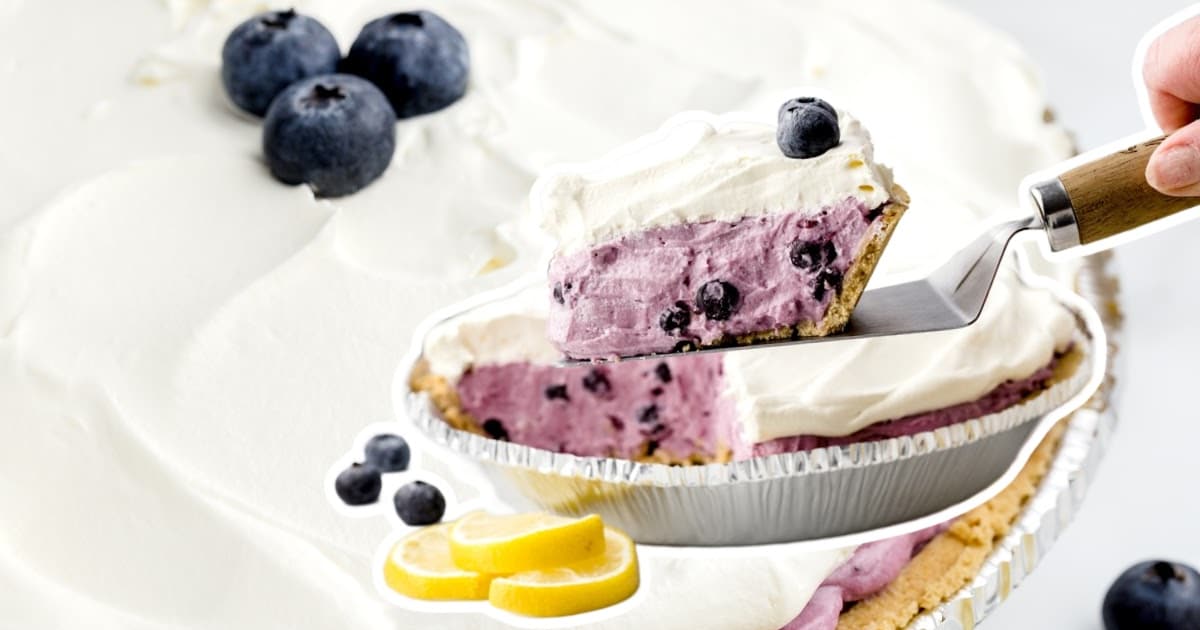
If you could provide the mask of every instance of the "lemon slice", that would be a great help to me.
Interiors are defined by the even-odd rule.
[[[385,582],[393,589],[406,596],[424,600],[480,600],[488,598],[489,586],[493,576],[458,568],[450,557],[449,534],[452,524],[441,524],[420,529],[399,541],[392,549],[387,558],[384,569]]]
[[[522,615],[540,617],[571,615],[598,609],[615,604],[630,597],[639,587],[639,573],[635,545],[629,537],[615,529],[605,528],[605,552],[601,555],[558,568],[524,572],[505,577],[496,577],[491,584],[489,600],[494,607]]]
[[[508,574],[565,565],[602,554],[605,548],[604,525],[599,516],[591,515],[577,519],[542,513],[507,515],[492,515],[484,513],[472,513],[457,521],[450,532],[450,548],[453,561],[462,569],[493,574]]]

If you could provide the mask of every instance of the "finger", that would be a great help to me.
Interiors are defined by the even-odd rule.
[[[1200,120],[1186,126],[1169,136],[1155,151],[1147,165],[1146,178],[1150,185],[1164,194],[1175,196],[1200,196]]]
[[[1197,119],[1197,115],[1200,111],[1200,107],[1166,92],[1148,90],[1149,102],[1156,121],[1165,133],[1172,133]]]
[[[1188,20],[1165,32],[1148,47],[1143,66],[1143,75],[1148,91],[1152,111],[1156,119],[1166,132],[1173,132],[1196,118],[1197,110],[1196,103],[1200,103],[1200,16]]]

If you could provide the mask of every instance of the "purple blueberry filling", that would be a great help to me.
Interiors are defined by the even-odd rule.
[[[553,290],[548,327],[550,340],[569,357],[584,358],[664,352],[681,347],[712,344],[724,338],[823,320],[833,299],[842,291],[843,279],[865,240],[874,236],[881,214],[852,197],[814,212],[800,212],[749,217],[733,222],[713,221],[653,228],[575,253],[554,257],[548,269]]]
[[[479,366],[464,374],[456,386],[463,408],[475,418],[488,418],[482,429],[494,438],[498,432],[514,442],[545,449],[583,455],[610,456],[631,459],[661,450],[675,459],[686,460],[696,455],[716,457],[716,448],[728,442],[734,415],[733,404],[719,396],[723,379],[723,365],[720,357],[698,356],[669,359],[659,363],[641,362],[567,368],[519,363]]]
[[[656,364],[646,361],[566,368],[520,363],[479,366],[465,373],[456,387],[463,409],[476,418],[487,418],[480,427],[491,437],[545,449],[587,456],[606,456],[632,459],[658,449],[677,462],[716,457],[724,447],[731,449],[734,460],[910,435],[932,430],[1001,411],[1044,389],[1053,375],[1059,357],[1025,379],[1006,381],[978,400],[874,424],[848,436],[826,437],[807,435],[786,437],[752,445],[742,444],[738,437],[733,400],[723,395],[724,376],[721,356],[700,355],[669,358]]]

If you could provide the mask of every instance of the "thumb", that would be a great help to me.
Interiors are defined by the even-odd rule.
[[[1147,182],[1158,191],[1171,196],[1200,196],[1200,121],[1194,121],[1169,136],[1155,151],[1147,165],[1146,172]]]

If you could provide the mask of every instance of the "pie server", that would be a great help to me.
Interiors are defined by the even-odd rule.
[[[1035,210],[1034,215],[993,226],[924,279],[864,291],[846,327],[837,334],[758,341],[747,345],[709,347],[700,349],[596,359],[564,359],[561,364],[566,365],[761,348],[770,345],[786,345],[939,331],[966,327],[978,320],[1010,241],[1021,232],[1041,229],[1055,253],[1087,246],[1088,252],[1115,246],[1114,237],[1200,204],[1200,198],[1166,196],[1150,187],[1145,178],[1145,169],[1154,149],[1166,139],[1164,135],[1094,159],[1083,155],[1083,162],[1060,175],[1028,186]]]

